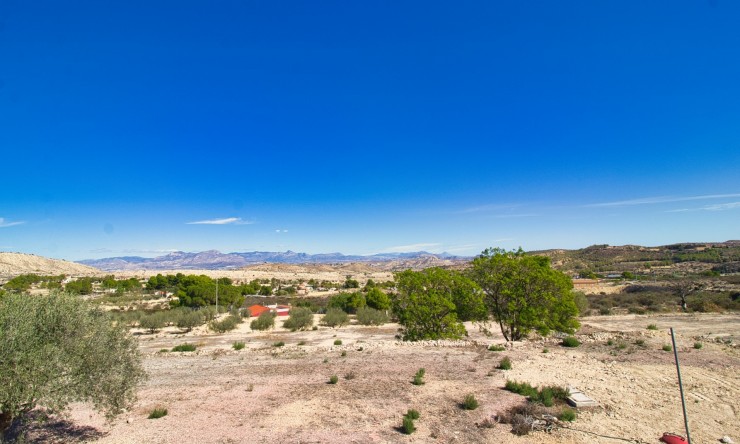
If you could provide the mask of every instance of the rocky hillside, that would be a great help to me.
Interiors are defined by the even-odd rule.
[[[69,261],[48,258],[29,254],[17,253],[0,252],[0,279],[6,280],[21,274],[29,273],[47,275],[57,275],[62,274],[74,276],[80,276],[97,275],[102,274],[100,270],[92,267]]]

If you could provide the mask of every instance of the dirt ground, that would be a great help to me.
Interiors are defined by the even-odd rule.
[[[740,314],[696,314],[692,315],[607,316],[584,318],[578,337],[584,344],[572,349],[561,347],[556,337],[522,342],[503,352],[491,352],[485,347],[492,343],[505,343],[499,332],[488,338],[471,325],[467,341],[408,343],[396,341],[397,324],[375,327],[349,326],[337,329],[322,327],[315,331],[290,332],[280,328],[268,333],[251,332],[246,322],[238,330],[220,335],[197,330],[185,335],[173,330],[153,335],[139,334],[149,379],[139,392],[139,400],[132,409],[109,423],[85,405],[75,405],[67,416],[32,430],[31,439],[47,442],[156,443],[528,443],[619,443],[600,434],[640,443],[654,443],[666,431],[685,434],[673,354],[661,348],[670,342],[668,327],[675,327],[693,442],[712,443],[726,435],[739,442],[740,356]],[[578,419],[566,428],[516,437],[504,423],[488,428],[476,425],[525,399],[502,389],[507,378],[542,385],[574,386],[599,402],[601,407],[579,411]],[[410,408],[420,411],[416,432],[406,436],[399,431],[403,414]],[[199,345],[196,353],[160,352],[187,341]],[[481,406],[469,412],[458,406],[467,394],[474,394]],[[417,386],[410,383],[419,367],[426,369],[425,384]],[[155,407],[165,407],[169,414],[159,419],[146,419]],[[510,357],[514,367],[506,372],[496,368],[502,357]],[[234,341],[245,341],[246,348],[237,352],[230,347]],[[339,376],[337,385],[327,383],[331,375]],[[659,330],[647,330],[648,324],[656,324]],[[281,348],[272,345],[279,341],[286,343]]]

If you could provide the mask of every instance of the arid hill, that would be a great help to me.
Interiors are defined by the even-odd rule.
[[[48,258],[30,254],[18,253],[0,252],[0,280],[6,280],[21,274],[31,273],[45,275],[57,275],[61,274],[77,276],[99,275],[103,273],[95,268],[77,263],[68,261]]]

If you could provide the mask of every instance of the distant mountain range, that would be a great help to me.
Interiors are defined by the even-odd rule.
[[[151,258],[131,256],[83,260],[77,262],[106,271],[144,270],[233,269],[251,265],[268,263],[303,264],[325,264],[355,262],[381,262],[427,258],[431,258],[451,260],[462,260],[470,258],[451,255],[447,253],[435,254],[422,251],[406,253],[382,253],[368,256],[354,255],[345,255],[341,253],[314,254],[300,253],[291,251],[281,252],[242,252],[222,253],[216,250],[193,253],[177,251],[163,256]]]

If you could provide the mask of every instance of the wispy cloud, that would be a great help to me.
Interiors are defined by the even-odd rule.
[[[736,209],[740,209],[740,202],[731,202],[729,203],[706,205],[702,207],[694,208],[685,208],[670,210],[665,212],[672,213],[686,212],[703,211],[723,211]]]
[[[384,250],[386,252],[395,252],[402,253],[419,251],[425,249],[436,247],[442,245],[439,243],[419,243],[415,244],[405,245],[389,247]]]
[[[730,198],[740,197],[740,193],[734,193],[732,194],[718,194],[710,195],[688,196],[659,196],[634,199],[619,201],[599,203],[585,205],[585,207],[617,207],[624,206],[645,205],[666,203],[690,201],[707,200]]]
[[[0,228],[3,228],[25,224],[25,221],[8,221],[4,218],[0,217]]]
[[[276,229],[275,232],[278,233],[288,233],[288,230],[286,229]]]
[[[185,224],[208,225],[240,225],[253,224],[253,221],[246,221],[240,218],[234,217],[229,217],[231,218],[215,219],[204,220],[198,221],[188,222]]]

